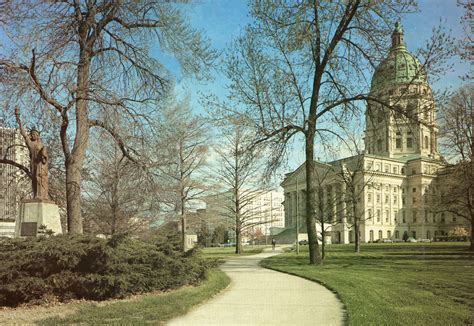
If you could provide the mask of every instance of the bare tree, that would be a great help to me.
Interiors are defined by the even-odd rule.
[[[364,195],[367,189],[372,186],[372,179],[371,175],[365,172],[364,161],[364,154],[360,151],[356,150],[357,154],[346,160],[341,160],[339,167],[338,176],[344,186],[343,194],[347,211],[346,225],[348,225],[354,232],[354,251],[359,254],[360,250],[360,229],[361,225],[366,219],[371,218],[370,212],[368,217],[366,217],[365,205],[361,205],[364,201]]]
[[[450,102],[442,109],[441,126],[441,139],[445,144],[446,150],[450,151],[448,154],[454,163],[448,165],[446,168],[439,171],[439,191],[434,194],[437,202],[436,209],[439,212],[449,212],[467,220],[471,225],[471,243],[470,250],[474,250],[474,140],[473,125],[474,127],[474,87],[470,85],[458,90],[453,96]]]
[[[315,170],[316,186],[316,208],[315,217],[316,223],[319,224],[321,232],[321,259],[325,260],[325,254],[326,238],[329,230],[336,225],[342,223],[342,211],[338,209],[341,206],[343,197],[337,196],[333,196],[325,195],[325,187],[332,182],[332,188],[337,185],[331,181],[334,181],[336,175],[333,167],[326,164],[316,164],[318,165]]]
[[[298,134],[304,137],[305,149],[306,190],[308,199],[306,203],[306,221],[309,243],[309,264],[318,264],[321,260],[314,219],[315,201],[314,163],[316,138],[326,133],[337,134],[336,125],[344,125],[353,114],[361,109],[357,102],[370,100],[395,110],[388,102],[366,94],[369,87],[369,73],[384,56],[389,36],[400,14],[413,9],[413,1],[381,1],[377,2],[357,1],[307,1],[295,3],[290,1],[277,0],[273,1],[256,1],[251,7],[251,14],[255,20],[237,40],[228,57],[226,68],[227,76],[230,80],[230,98],[239,103],[236,114],[244,113],[251,117],[260,137],[259,142],[266,142],[271,147],[269,170],[274,170],[284,159],[288,141]],[[430,67],[435,60],[440,61],[446,48],[444,38],[438,35],[423,53],[426,63],[422,69]]]
[[[85,165],[87,172],[84,177],[83,206],[84,220],[89,232],[97,232],[110,235],[135,232],[147,226],[152,220],[158,209],[159,200],[156,196],[154,181],[141,158],[140,164],[127,160],[108,134],[104,132],[99,132],[92,142],[92,147],[88,155],[89,160]],[[129,144],[133,144],[136,149],[142,146],[136,145],[137,141],[125,132],[121,127],[121,133]]]
[[[251,147],[253,132],[242,120],[236,121],[231,120],[222,130],[224,142],[215,148],[218,155],[218,166],[216,170],[216,175],[218,180],[224,189],[229,189],[222,193],[223,199],[221,203],[223,210],[223,215],[233,222],[236,238],[236,254],[242,254],[242,235],[247,232],[272,221],[270,214],[271,206],[270,209],[264,208],[256,201],[268,191],[262,189],[257,182],[261,156],[258,153],[257,149]]]
[[[37,101],[29,104],[28,114],[39,112],[49,117],[61,127],[59,133],[65,162],[68,232],[82,234],[81,202],[81,173],[88,146],[91,127],[101,128],[111,135],[124,155],[134,161],[133,153],[112,125],[107,121],[100,120],[101,112],[114,111],[121,114],[131,125],[142,123],[148,112],[156,108],[156,102],[168,88],[170,78],[161,64],[150,56],[150,44],[156,41],[160,49],[170,53],[176,57],[185,73],[200,77],[209,77],[207,72],[215,57],[215,52],[210,50],[208,41],[189,25],[174,3],[158,1],[44,1],[11,1],[1,5],[6,7],[0,14],[0,23],[5,33],[15,40],[11,54],[0,53],[0,79],[3,91],[12,95],[4,101],[8,107],[14,106],[11,102]]]
[[[180,216],[183,247],[186,251],[185,245],[187,230],[187,214],[197,200],[204,196],[208,187],[204,171],[206,167],[206,157],[208,152],[210,135],[208,126],[203,118],[199,116],[195,116],[191,113],[189,101],[185,100],[166,109],[158,127],[157,135],[159,139],[157,151],[161,152],[158,158],[157,166],[159,171],[158,182],[162,184],[163,200],[163,208],[173,211]]]

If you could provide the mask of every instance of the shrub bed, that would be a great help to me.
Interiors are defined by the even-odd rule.
[[[49,238],[17,239],[0,241],[0,306],[15,306],[25,303],[39,303],[53,300],[66,301],[70,299],[80,299],[103,300],[111,298],[122,298],[132,294],[149,292],[155,290],[167,290],[190,284],[198,284],[205,276],[208,265],[213,263],[200,258],[192,251],[184,254],[180,251],[178,242],[167,239],[159,241],[144,241],[123,236],[118,236],[108,240],[98,238],[91,236],[76,236],[61,235]]]

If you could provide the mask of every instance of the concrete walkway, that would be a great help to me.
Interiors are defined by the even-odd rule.
[[[207,302],[195,308],[185,315],[170,321],[167,325],[254,325],[343,325],[343,306],[334,294],[319,284],[297,277],[259,267],[258,262],[265,258],[282,252],[278,247],[275,252],[267,251],[261,254],[250,256],[244,256],[230,259],[220,267],[232,279],[229,288]]]

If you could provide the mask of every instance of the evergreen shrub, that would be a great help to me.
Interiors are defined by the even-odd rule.
[[[201,258],[192,250],[184,254],[180,251],[179,242],[168,239],[145,241],[124,236],[117,236],[107,240],[92,236],[66,235],[59,235],[48,238],[18,239],[5,239],[0,242],[0,306],[15,306],[25,303],[40,303],[50,300],[66,301],[70,299],[80,299],[103,300],[111,298],[122,298],[130,295],[158,290],[163,291],[172,289],[185,285],[195,285],[205,278],[207,269],[211,263]]]

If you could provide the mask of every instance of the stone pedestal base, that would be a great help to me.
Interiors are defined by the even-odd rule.
[[[62,234],[62,230],[58,206],[53,201],[37,200],[25,200],[21,202],[20,207],[19,214],[16,221],[15,233],[15,237],[33,236],[34,237],[38,236],[38,231],[41,225],[45,225],[47,230],[52,230],[54,235]]]

